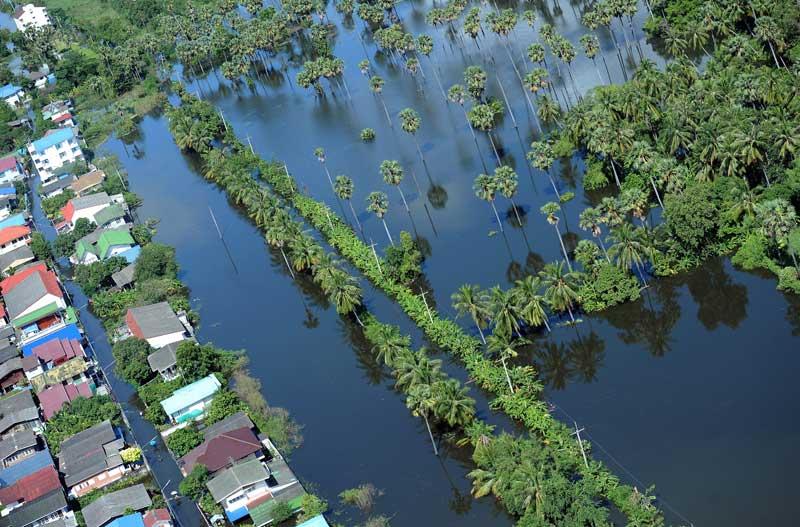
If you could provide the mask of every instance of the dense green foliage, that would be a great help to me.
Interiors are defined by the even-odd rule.
[[[74,267],[73,276],[74,281],[79,285],[87,296],[92,296],[102,288],[111,286],[111,275],[120,270],[128,265],[124,257],[112,257],[107,259],[94,262],[87,265],[78,265]]]
[[[31,237],[30,247],[35,258],[40,261],[46,261],[52,259],[53,256],[50,245],[40,232],[34,232]]]
[[[122,379],[136,387],[143,385],[155,375],[150,369],[147,359],[148,355],[154,351],[147,341],[139,338],[132,337],[116,342],[113,347],[112,352],[115,362],[114,368],[117,375]]]
[[[188,497],[194,501],[199,502],[203,496],[207,491],[205,485],[209,478],[208,470],[203,464],[198,464],[193,467],[193,470],[181,482],[179,486],[179,490],[181,494]]]
[[[74,253],[76,242],[85,236],[92,233],[96,228],[96,224],[85,218],[81,218],[76,221],[72,231],[59,234],[53,242],[53,252],[56,257],[67,257]]]
[[[90,398],[81,397],[64,406],[49,419],[44,435],[51,453],[55,456],[59,452],[62,441],[77,433],[106,420],[110,420],[117,425],[120,419],[119,406],[108,396],[96,395]]]
[[[203,435],[195,427],[189,426],[177,430],[171,433],[167,439],[167,445],[176,457],[182,457],[197,446],[203,442]]]
[[[173,248],[159,243],[150,243],[142,248],[139,256],[136,261],[134,271],[134,280],[141,283],[153,279],[158,279],[162,278],[173,279],[177,278],[178,267],[175,258],[175,252]]]
[[[217,372],[221,373],[224,377],[229,378],[235,365],[235,354],[216,348],[210,344],[201,344],[188,340],[180,343],[176,350],[177,366],[186,382],[189,383]]]

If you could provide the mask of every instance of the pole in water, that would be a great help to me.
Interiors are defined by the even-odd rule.
[[[426,297],[427,291],[422,291],[421,296],[425,305],[430,321],[432,324],[434,321],[431,312],[430,308],[427,302]]]
[[[228,131],[228,127],[222,111],[220,110],[219,109],[219,113],[223,123],[225,130]]]
[[[375,249],[375,242],[371,239],[370,238],[371,243],[370,247],[371,247],[379,271],[382,277],[382,274],[383,276],[382,269],[380,264],[380,260]]]
[[[214,214],[213,211],[209,205],[209,211],[214,224],[218,233],[220,239],[223,239],[223,235],[218,224]]]
[[[127,187],[118,169],[115,168],[116,173],[124,189],[127,190]]]
[[[252,154],[255,155],[255,154],[251,141],[249,134],[247,137],[247,141],[250,148]]]
[[[580,434],[580,432],[584,430],[584,428],[579,429],[577,424],[574,420],[575,431],[574,434],[576,435],[579,446],[581,450],[582,455],[586,468],[589,468],[587,457],[584,448]]]
[[[289,174],[288,169],[286,164],[284,162],[284,170],[286,175],[292,192],[297,192],[294,188],[293,180]]]

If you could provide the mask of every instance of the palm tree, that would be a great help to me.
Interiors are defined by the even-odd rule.
[[[368,205],[367,210],[374,213],[382,222],[386,233],[392,246],[394,243],[385,220],[385,215],[388,210],[388,198],[384,192],[372,192],[367,196]]]
[[[551,330],[548,322],[548,318],[545,308],[546,302],[544,298],[540,293],[542,286],[541,279],[535,276],[529,275],[524,278],[516,281],[512,293],[516,307],[521,319],[530,327],[537,327],[543,324],[549,332]]]
[[[393,126],[388,110],[388,109],[383,98],[382,93],[383,86],[385,82],[380,76],[374,75],[369,80],[370,89],[376,94],[377,94],[382,104],[390,127],[394,127]]]
[[[294,269],[299,272],[312,269],[318,263],[323,254],[321,247],[317,244],[315,240],[306,234],[301,234],[289,240],[289,249],[292,256],[292,261],[294,264]]]
[[[594,66],[599,80],[601,84],[606,84],[597,65],[596,58],[600,50],[599,40],[594,34],[587,33],[580,37],[580,43],[582,44],[585,55],[592,60]]]
[[[644,283],[647,284],[642,268],[643,262],[642,255],[645,251],[645,246],[641,243],[639,235],[632,225],[628,223],[624,223],[610,231],[609,237],[613,244],[609,249],[609,254],[616,262],[619,267],[625,269],[630,269],[635,265]]]
[[[491,319],[495,326],[495,333],[509,337],[514,333],[520,336],[520,327],[518,321],[520,317],[515,304],[513,294],[509,291],[504,291],[498,286],[494,286],[489,291],[487,304]]]
[[[469,284],[463,284],[451,297],[453,307],[457,310],[459,317],[468,314],[472,319],[479,332],[482,342],[486,345],[486,339],[482,330],[487,326],[487,321],[489,313],[486,304],[486,300],[485,296],[477,285]]]
[[[487,81],[487,75],[485,71],[478,66],[469,66],[464,73],[464,80],[468,90],[473,99],[477,102],[482,101]]]
[[[434,46],[434,41],[432,37],[428,35],[422,34],[417,37],[416,49],[426,57],[427,57],[439,88],[445,101],[447,102],[447,97],[445,93],[439,76],[437,67],[430,57]]]
[[[555,202],[548,202],[539,209],[546,216],[547,222],[553,225],[558,237],[564,257],[570,272],[572,272],[572,268],[565,245],[563,241],[563,238],[558,227],[559,220],[558,213],[560,210],[560,205]]]
[[[517,349],[518,348],[530,342],[523,338],[513,339],[507,335],[499,334],[490,335],[487,340],[489,353],[498,357],[501,363],[510,391],[514,393],[514,387],[509,374],[507,366],[507,361],[518,356]]]
[[[486,132],[496,157],[498,165],[502,163],[498,152],[492,137],[491,132],[494,128],[499,113],[497,107],[491,104],[477,104],[471,108],[467,115],[472,127],[479,129]]]
[[[383,160],[379,168],[379,169],[384,181],[388,184],[396,187],[401,195],[401,198],[407,211],[410,211],[400,185],[404,177],[404,172],[399,162],[395,160]]]
[[[388,324],[379,324],[376,329],[372,330],[369,337],[373,344],[372,351],[376,353],[376,358],[383,361],[384,364],[390,368],[394,368],[400,359],[411,353],[409,349],[410,341],[409,337],[400,334],[399,327]]]
[[[338,175],[335,180],[334,189],[337,196],[341,199],[347,201],[353,216],[358,226],[359,230],[363,232],[363,230],[351,200],[354,189],[354,184],[351,178],[345,175]]]
[[[464,387],[455,379],[446,379],[435,382],[432,387],[433,410],[438,419],[445,421],[451,427],[455,427],[462,428],[468,424],[474,419],[475,413],[475,400],[468,396],[468,389]]]
[[[434,451],[435,455],[438,456],[438,449],[432,433],[428,417],[435,407],[436,402],[432,395],[432,386],[429,384],[416,384],[407,391],[406,403],[407,407],[412,411],[412,415],[419,417],[423,417]]]
[[[510,200],[518,225],[522,226],[522,222],[518,212],[517,206],[514,202],[513,198],[517,191],[518,187],[518,177],[515,171],[510,166],[501,166],[495,169],[494,178],[497,188],[503,196]]]
[[[579,227],[584,230],[591,231],[593,237],[598,240],[605,256],[606,260],[610,263],[610,259],[602,237],[602,231],[600,225],[603,221],[601,212],[596,208],[588,207],[582,211],[579,217]]]
[[[314,154],[317,159],[322,165],[323,167],[332,189],[333,189],[335,193],[335,187],[329,171],[326,164],[326,158],[324,149],[322,147],[318,147],[314,149]]]
[[[486,166],[484,162],[482,154],[479,147],[476,135],[465,106],[466,94],[464,87],[458,83],[450,87],[448,91],[448,99],[461,107],[472,135],[482,164],[486,171]]]
[[[407,394],[407,406],[415,416],[423,416],[436,456],[439,454],[431,430],[428,418],[434,406],[435,401],[432,395],[432,386],[442,378],[441,367],[441,361],[437,359],[430,359],[424,348],[406,357],[397,365],[395,372],[397,380],[395,385],[398,389],[405,390]]]
[[[572,272],[564,273],[563,262],[554,262],[546,265],[539,274],[545,287],[544,297],[552,308],[560,312],[567,311],[572,322],[576,322],[575,321],[572,309],[579,300],[579,296],[577,292],[576,275]]]
[[[291,275],[294,279],[294,273],[284,249],[291,238],[290,234],[284,226],[276,223],[276,224],[270,227],[266,231],[266,240],[269,245],[278,248],[284,260],[285,264]]]
[[[475,178],[473,189],[478,198],[488,202],[491,206],[497,220],[500,230],[503,231],[503,226],[496,208],[494,202],[497,189],[497,181],[492,177],[485,174],[481,174]]]
[[[331,255],[327,253],[323,253],[319,258],[316,264],[313,265],[312,269],[314,282],[320,285],[325,289],[329,284],[334,283],[335,279],[335,275],[339,270],[339,262]]]
[[[531,143],[531,149],[527,154],[527,158],[533,167],[546,173],[556,196],[560,198],[560,193],[551,174],[551,168],[555,160],[555,157],[550,143],[546,141],[535,141]]]
[[[323,284],[323,288],[328,296],[334,304],[338,313],[341,315],[352,313],[361,327],[365,326],[358,316],[357,310],[362,304],[362,291],[356,279],[348,273],[338,269],[334,274],[332,278],[327,284]]]
[[[404,108],[398,115],[401,123],[401,127],[403,131],[411,135],[414,140],[415,145],[421,160],[426,163],[415,134],[418,130],[421,124],[421,120],[419,114],[411,108]]]
[[[555,123],[560,126],[559,118],[561,114],[561,107],[551,98],[546,94],[544,94],[537,99],[538,113],[539,119],[546,124]]]

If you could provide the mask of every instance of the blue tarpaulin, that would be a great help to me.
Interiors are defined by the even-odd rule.
[[[63,328],[46,336],[27,344],[22,347],[23,356],[27,356],[31,354],[33,349],[49,341],[56,339],[67,339],[82,340],[82,336],[76,324],[69,324]]]

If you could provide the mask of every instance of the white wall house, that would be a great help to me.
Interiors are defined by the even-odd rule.
[[[65,219],[68,225],[68,230],[71,231],[79,219],[86,219],[92,222],[95,222],[95,215],[107,207],[112,204],[112,199],[104,192],[97,193],[71,199],[61,210],[62,217]]]
[[[15,156],[11,155],[1,158],[0,159],[0,185],[7,183],[12,183],[16,181],[24,179],[24,173],[18,161]]]
[[[43,185],[55,178],[55,171],[67,164],[83,158],[84,156],[73,129],[69,128],[61,128],[59,129],[51,130],[43,137],[29,144],[27,148],[41,179]]]
[[[8,253],[18,248],[29,244],[31,239],[31,229],[26,226],[11,226],[0,230],[0,255]]]
[[[13,108],[21,105],[23,99],[25,95],[24,91],[21,87],[9,84],[0,87],[0,96],[5,102],[7,104]]]
[[[36,6],[32,4],[27,4],[17,7],[13,14],[13,20],[18,30],[24,32],[30,28],[40,28],[51,24],[45,7]]]

